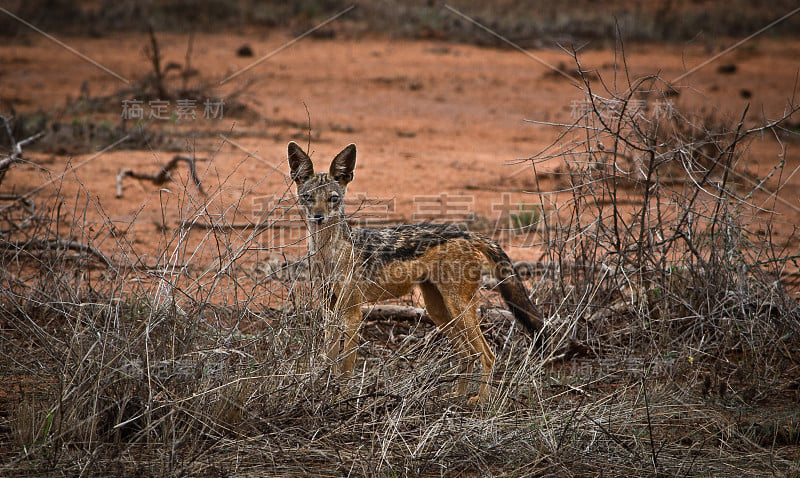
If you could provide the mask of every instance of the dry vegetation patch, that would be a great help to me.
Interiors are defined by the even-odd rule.
[[[206,229],[204,241],[216,251],[212,268],[193,263],[186,251],[186,228],[172,232],[158,264],[143,267],[121,234],[109,235],[115,249],[107,263],[90,254],[99,231],[88,234],[80,228],[81,208],[70,212],[74,229],[66,233],[53,226],[64,202],[47,203],[37,196],[10,198],[3,207],[2,336],[0,355],[4,379],[14,384],[3,392],[3,472],[36,474],[243,475],[256,473],[334,475],[438,475],[464,472],[491,475],[532,475],[661,474],[796,473],[799,326],[800,310],[783,286],[784,274],[796,255],[775,249],[768,236],[754,236],[749,226],[758,220],[768,233],[770,216],[748,202],[759,189],[736,180],[738,153],[748,136],[760,130],[706,124],[679,114],[665,118],[626,108],[642,87],[655,92],[660,79],[652,78],[608,99],[584,86],[594,107],[572,125],[564,125],[564,139],[578,133],[561,168],[569,199],[553,207],[544,195],[535,211],[547,244],[540,269],[528,266],[527,279],[548,312],[552,343],[541,356],[504,315],[485,312],[487,332],[498,354],[492,400],[476,410],[445,396],[458,371],[448,343],[427,321],[399,321],[368,315],[358,374],[345,383],[331,376],[322,356],[323,323],[316,293],[303,274],[282,274],[280,266],[248,279],[234,265],[258,239],[258,226],[250,232],[221,227]],[[187,184],[181,202],[187,211],[203,209],[205,198]],[[611,116],[597,105],[612,100],[622,106]],[[532,176],[547,151],[530,160]],[[282,212],[265,212],[265,223]],[[66,239],[85,247],[63,247]],[[83,208],[100,208],[89,200]]]
[[[130,233],[138,218],[120,225],[85,188],[69,199],[56,187],[0,196],[0,388],[0,474],[27,476],[453,475],[520,476],[661,476],[798,474],[800,435],[800,308],[792,293],[798,285],[798,253],[773,237],[777,196],[765,188],[769,178],[788,176],[781,156],[767,178],[753,174],[739,161],[750,137],[773,133],[779,142],[798,107],[792,105],[786,117],[754,127],[688,111],[656,111],[652,106],[676,93],[658,76],[632,82],[621,72],[616,90],[599,74],[587,75],[576,60],[576,78],[581,81],[588,109],[571,124],[552,125],[559,135],[552,147],[528,159],[524,188],[542,190],[510,215],[512,228],[543,237],[541,258],[517,266],[546,316],[552,341],[543,353],[534,352],[530,341],[499,308],[496,295],[481,291],[483,326],[498,357],[489,403],[470,409],[461,398],[446,397],[460,369],[449,343],[415,308],[415,299],[399,303],[406,316],[367,310],[356,374],[348,381],[332,376],[326,360],[320,293],[296,244],[282,245],[267,239],[287,222],[286,204],[295,200],[284,191],[250,223],[238,222],[253,189],[201,181],[189,160],[192,183],[171,177],[169,166],[154,174],[123,173],[173,187],[159,205],[181,211],[177,228],[159,222],[146,255],[138,252]],[[155,35],[150,36],[151,73],[140,84],[141,97],[186,94],[190,89],[173,85],[191,77],[189,67],[164,67]],[[23,149],[32,145],[43,122],[5,122],[9,151],[0,158],[0,183],[24,160]],[[545,175],[560,191],[545,191],[536,183]],[[538,169],[545,160],[560,166],[544,175]]]

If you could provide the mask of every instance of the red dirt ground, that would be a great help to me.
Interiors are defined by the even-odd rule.
[[[197,157],[214,159],[199,166],[205,189],[211,192],[209,213],[225,213],[228,222],[254,221],[264,200],[287,189],[286,143],[292,139],[307,146],[306,124],[310,116],[313,158],[324,168],[332,156],[351,141],[358,145],[358,168],[349,194],[396,201],[390,220],[443,220],[440,215],[424,212],[424,196],[441,196],[487,219],[495,219],[505,191],[514,203],[539,201],[527,193],[538,187],[530,166],[510,163],[539,153],[557,137],[559,128],[532,124],[525,119],[561,123],[574,122],[575,108],[584,97],[574,82],[553,72],[532,57],[574,71],[571,56],[558,50],[513,51],[427,41],[394,41],[386,39],[328,40],[307,38],[289,47],[211,91],[221,98],[253,81],[240,99],[261,116],[202,118],[200,105],[197,119],[177,122],[156,119],[150,127],[189,136],[179,141],[195,150]],[[101,154],[59,155],[31,152],[25,156],[35,165],[16,165],[6,177],[0,192],[26,192],[67,170],[59,184],[64,195],[74,201],[81,189],[98,202],[114,225],[124,230],[135,219],[129,238],[141,253],[152,253],[162,221],[171,231],[186,215],[186,205],[179,206],[179,185],[168,185],[169,194],[150,184],[129,179],[122,199],[115,198],[115,178],[121,167],[152,173],[175,152],[110,150]],[[800,41],[755,40],[679,81],[681,96],[673,101],[684,110],[713,112],[716,117],[738,119],[748,102],[747,126],[782,116],[797,88]],[[127,87],[122,81],[44,38],[32,35],[26,43],[0,45],[0,98],[22,112],[56,111],[88,89],[90,96],[106,96]],[[207,83],[218,82],[275,50],[291,38],[285,32],[197,35],[190,63]],[[779,143],[771,133],[754,139],[740,167],[757,176],[765,176],[778,161],[783,145],[788,152],[779,194],[778,241],[786,239],[800,219],[800,160],[796,137]],[[626,45],[627,70],[632,78],[655,74],[669,80],[702,63],[733,41],[720,40],[718,45]],[[148,40],[143,34],[98,39],[62,38],[64,42],[126,79],[140,80],[150,67],[141,50]],[[615,63],[614,51],[589,50],[579,54],[585,70],[597,70],[609,87],[613,87]],[[165,61],[184,62],[187,37],[164,33],[159,37]],[[120,122],[122,104],[117,111],[89,116],[96,121]],[[535,257],[535,249],[512,248],[511,255],[521,259]],[[234,52],[246,42],[256,56],[242,59]],[[543,176],[539,188],[556,190],[564,186]],[[558,160],[536,165],[539,173],[556,170]],[[116,243],[110,237],[97,237],[97,244],[106,249]],[[736,72],[725,74],[717,70],[723,64],[735,64]],[[86,225],[101,221],[91,206]],[[780,186],[774,178],[765,185],[773,191]],[[226,208],[238,199],[237,216]],[[236,143],[223,141],[221,133]],[[622,74],[616,78],[625,88]]]

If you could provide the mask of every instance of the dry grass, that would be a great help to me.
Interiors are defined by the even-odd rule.
[[[544,356],[533,352],[528,338],[507,321],[485,324],[498,355],[493,396],[484,407],[466,408],[462,399],[446,399],[458,369],[448,343],[428,323],[367,323],[356,375],[346,382],[331,376],[322,355],[323,324],[317,292],[301,274],[248,269],[247,265],[288,250],[262,243],[268,225],[281,219],[277,208],[251,229],[230,228],[243,203],[217,205],[187,184],[170,206],[183,210],[182,224],[211,224],[206,228],[163,229],[156,259],[140,257],[110,220],[88,232],[85,211],[104,212],[91,198],[12,198],[1,205],[0,368],[4,384],[0,389],[0,473],[5,475],[150,476],[348,475],[637,476],[797,474],[800,309],[783,284],[796,256],[773,242],[769,209],[752,207],[760,189],[734,181],[743,141],[754,131],[737,124],[723,128],[678,113],[666,118],[624,108],[611,115],[600,109],[598,92],[586,91],[594,106],[574,125],[566,125],[557,144],[566,186],[555,206],[547,193],[539,196],[546,261],[554,267],[528,279],[546,309],[552,342]],[[609,97],[623,107],[642,90],[658,90],[656,78]],[[107,263],[85,249],[59,247],[66,239],[104,250]],[[551,159],[546,151],[530,160],[533,176],[540,160]],[[225,192],[210,190],[210,199]]]

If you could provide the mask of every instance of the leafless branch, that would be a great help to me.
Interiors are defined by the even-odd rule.
[[[113,264],[109,258],[98,249],[90,245],[76,241],[61,239],[31,239],[31,240],[8,242],[4,243],[11,248],[4,249],[5,253],[16,250],[56,250],[60,249],[70,250],[91,255],[98,259],[110,268]]]
[[[155,174],[140,173],[126,168],[121,169],[118,174],[116,180],[116,197],[120,199],[123,195],[123,187],[122,182],[125,177],[131,177],[135,179],[151,181],[155,186],[160,186],[172,180],[171,172],[177,168],[179,162],[187,162],[191,178],[201,194],[205,194],[202,188],[201,182],[198,176],[196,168],[196,158],[186,155],[176,155]]]
[[[23,160],[23,147],[35,141],[44,135],[44,131],[38,133],[20,141],[14,139],[9,118],[5,116],[0,116],[2,120],[11,144],[10,152],[8,156],[3,157],[0,160],[0,183],[1,185],[7,171],[12,164],[19,162]]]

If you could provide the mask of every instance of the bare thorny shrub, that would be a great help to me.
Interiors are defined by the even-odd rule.
[[[783,172],[783,157],[766,178],[755,177],[742,159],[750,136],[772,132],[785,118],[748,130],[743,119],[728,126],[715,117],[685,114],[671,104],[663,92],[672,90],[655,76],[633,83],[625,93],[595,92],[587,79],[585,113],[563,133],[578,138],[563,156],[563,173],[568,185],[556,213],[550,216],[547,256],[559,265],[560,279],[553,282],[553,301],[580,322],[574,334],[587,342],[593,354],[620,357],[627,353],[647,351],[649,360],[664,360],[678,354],[687,355],[701,363],[733,366],[758,367],[757,375],[744,380],[760,391],[774,393],[771,383],[792,359],[774,340],[796,338],[800,310],[783,284],[796,273],[797,254],[778,245],[773,237],[778,191],[772,194],[766,184],[772,179],[779,183]],[[644,100],[648,95],[663,106],[659,109]],[[546,151],[533,161],[552,158]],[[780,345],[792,349],[792,341]],[[767,381],[754,383],[750,378]]]
[[[565,130],[557,145],[568,149],[552,156],[546,151],[530,161],[561,159],[566,185],[555,208],[543,202],[545,258],[557,266],[531,284],[546,303],[552,342],[544,357],[532,350],[531,342],[507,322],[488,324],[498,355],[493,399],[486,406],[468,410],[462,400],[444,398],[456,377],[451,345],[427,323],[369,321],[354,378],[344,381],[331,375],[324,354],[320,285],[308,278],[302,245],[276,239],[287,220],[284,206],[295,200],[288,188],[256,216],[248,210],[254,189],[231,194],[228,185],[208,186],[203,197],[186,181],[159,193],[160,208],[181,211],[177,225],[164,223],[154,236],[159,251],[154,257],[137,253],[128,233],[139,226],[135,218],[126,230],[111,220],[86,192],[68,203],[60,195],[11,198],[2,208],[2,267],[0,271],[0,369],[9,388],[3,395],[3,472],[163,476],[273,473],[339,475],[478,473],[484,475],[682,474],[793,470],[788,445],[797,444],[797,421],[766,420],[753,407],[797,394],[798,307],[781,282],[793,257],[772,242],[770,209],[752,205],[768,177],[745,189],[739,162],[744,139],[756,131],[738,124],[726,129],[677,112],[655,116],[634,99],[659,91],[660,79],[651,77],[602,99],[587,80],[587,114]]]
[[[614,79],[615,88],[583,74],[584,111],[574,123],[562,125],[563,133],[551,147],[530,159],[534,165],[559,158],[562,188],[554,214],[547,216],[546,258],[557,265],[547,291],[551,296],[553,322],[567,331],[572,341],[564,357],[584,356],[571,371],[579,371],[577,382],[591,386],[629,381],[637,398],[644,401],[648,455],[654,472],[677,470],[688,473],[692,469],[669,454],[657,437],[686,439],[693,447],[712,439],[690,427],[669,427],[666,421],[698,412],[692,406],[675,406],[699,394],[739,413],[738,437],[722,422],[715,425],[724,436],[774,447],[798,443],[796,412],[787,412],[776,403],[796,401],[800,376],[796,352],[800,338],[800,308],[795,300],[798,253],[790,248],[797,231],[790,225],[789,237],[779,241],[774,234],[781,198],[786,153],[779,132],[782,123],[799,109],[790,103],[784,117],[755,126],[746,126],[747,109],[738,121],[721,119],[717,114],[688,114],[672,104],[676,91],[658,76],[632,81],[625,76]],[[750,138],[770,134],[782,148],[781,158],[766,176],[756,176],[747,165],[760,160],[746,154]],[[662,418],[650,416],[655,394],[658,408],[668,411]],[[618,388],[612,399],[627,401]],[[543,206],[552,200],[550,194],[541,194]],[[625,84],[625,92],[617,89],[618,81]]]

